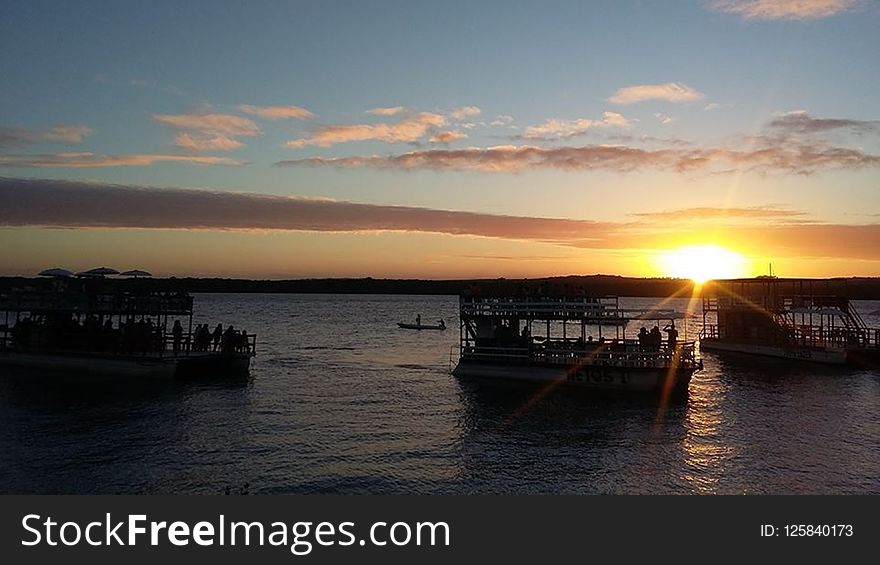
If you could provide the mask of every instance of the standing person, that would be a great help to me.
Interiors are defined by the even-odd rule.
[[[182,326],[179,320],[175,320],[172,330],[173,342],[173,350],[175,353],[179,351],[181,344],[183,332]]]
[[[675,347],[678,335],[678,331],[675,327],[674,320],[671,323],[665,326],[663,331],[667,333],[667,346],[671,352]]]
[[[656,323],[650,331],[650,343],[653,349],[658,350],[660,349],[662,341],[662,335],[658,325]]]
[[[212,335],[213,341],[213,350],[216,351],[219,349],[221,342],[223,334],[223,328],[221,323],[218,323],[214,330]]]
[[[419,313],[416,318],[416,324],[417,326],[421,326],[421,317]]]

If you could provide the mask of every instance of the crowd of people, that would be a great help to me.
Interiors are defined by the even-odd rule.
[[[638,335],[639,347],[645,350],[652,350],[659,351],[663,343],[663,337],[659,325],[655,324],[651,330],[647,330],[644,326],[640,328]],[[665,326],[662,331],[667,333],[666,345],[669,350],[674,349],[679,334],[673,322]]]
[[[197,325],[193,333],[193,343],[192,350],[197,352],[218,351],[226,353],[234,352],[245,353],[249,352],[250,348],[250,337],[245,330],[239,331],[231,325],[224,330],[222,324],[218,323],[212,332],[207,324]]]
[[[249,353],[251,336],[230,326],[225,331],[219,323],[211,333],[207,324],[197,325],[190,341],[179,319],[173,323],[170,333],[170,342],[163,333],[163,327],[148,317],[139,318],[131,317],[119,319],[115,326],[111,315],[103,318],[93,315],[82,317],[71,315],[51,315],[21,318],[10,330],[13,347],[20,350],[37,350],[91,351],[116,354],[145,354],[163,352],[169,344],[173,352],[190,351],[206,352],[211,351]]]

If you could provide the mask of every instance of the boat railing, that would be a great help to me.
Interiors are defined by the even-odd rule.
[[[871,328],[863,329],[801,325],[779,326],[776,333],[773,337],[777,341],[768,343],[767,335],[760,338],[753,338],[745,336],[724,336],[724,338],[745,343],[754,343],[759,344],[843,349],[850,348],[880,348],[880,329]],[[705,324],[700,333],[700,339],[718,339],[722,338],[719,326],[715,324]]]
[[[0,330],[0,350],[12,350],[24,352],[55,353],[80,353],[132,357],[149,357],[186,356],[217,352],[230,353],[245,353],[251,356],[256,356],[256,334],[236,334],[214,348],[212,339],[206,346],[197,345],[194,334],[183,334],[178,342],[172,334],[155,330],[125,339],[120,334],[99,332],[92,334],[82,331],[68,332],[47,330],[42,332],[40,326],[31,327],[26,335],[20,334],[16,336],[13,329],[2,326]]]
[[[625,314],[619,309],[617,299],[607,298],[535,298],[531,297],[515,298],[493,298],[485,299],[467,298],[461,297],[460,312],[463,317],[510,317],[534,318],[547,317],[609,319],[609,320],[622,318]]]
[[[209,339],[202,343],[198,343],[195,333],[183,334],[178,342],[172,333],[165,333],[162,340],[163,344],[162,352],[166,354],[181,355],[187,356],[191,354],[196,354],[213,352],[232,353],[244,353],[250,356],[256,356],[256,334],[244,334],[238,333],[223,339],[215,346],[213,339]]]
[[[461,349],[462,358],[490,361],[519,362],[525,361],[550,365],[597,365],[634,368],[639,367],[659,367],[664,368],[672,366],[695,367],[699,363],[695,351],[694,341],[678,341],[673,348],[666,346],[659,348],[644,347],[628,341],[614,344],[610,342],[608,347],[598,347],[592,350],[564,347],[516,347],[463,345]]]

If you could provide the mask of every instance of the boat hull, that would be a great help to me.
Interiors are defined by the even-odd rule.
[[[700,347],[702,351],[727,352],[781,358],[785,359],[833,365],[847,365],[847,351],[843,349],[823,349],[791,346],[791,347],[732,342],[709,338],[700,340]]]
[[[169,357],[121,357],[117,358],[70,354],[42,354],[8,351],[0,352],[0,370],[4,367],[35,376],[80,376],[116,379],[166,379],[221,375],[225,376],[247,374],[249,367],[249,355],[213,355]]]
[[[480,379],[503,380],[526,382],[541,382],[575,387],[625,392],[658,393],[671,390],[679,392],[686,391],[694,370],[690,369],[679,369],[675,371],[659,367],[620,367],[597,365],[573,366],[519,365],[463,360],[458,363],[452,374],[461,379]]]
[[[399,328],[403,329],[424,330],[437,330],[441,331],[447,328],[444,326],[432,326],[420,325],[404,323],[398,323]]]

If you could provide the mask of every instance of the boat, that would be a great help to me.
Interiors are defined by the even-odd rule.
[[[772,357],[823,364],[875,368],[880,366],[880,330],[868,327],[847,296],[846,279],[784,279],[768,276],[752,279],[735,279],[712,281],[709,292],[702,297],[703,325],[700,336],[700,349],[706,351]]]
[[[674,328],[675,311],[669,310],[623,310],[617,297],[502,297],[484,298],[462,295],[459,299],[460,334],[457,364],[451,374],[461,379],[484,379],[533,382],[606,390],[651,393],[685,393],[693,374],[702,368],[693,341],[677,340],[676,333],[664,344],[626,337],[626,322],[634,320],[668,320],[667,328]]]
[[[442,321],[438,324],[432,325],[424,325],[420,323],[415,324],[399,322],[398,327],[402,329],[425,330],[441,330],[441,331],[446,329],[446,325]]]
[[[248,374],[251,357],[256,354],[256,335],[236,331],[230,326],[215,343],[206,327],[193,331],[193,297],[184,292],[150,292],[135,280],[108,280],[90,275],[76,279],[68,277],[59,278],[0,294],[0,366],[9,369],[4,372],[35,376],[89,376],[116,379],[139,378],[176,378],[210,376],[240,376]]]

